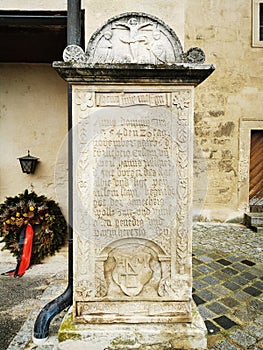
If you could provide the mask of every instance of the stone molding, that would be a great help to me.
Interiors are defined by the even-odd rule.
[[[114,17],[109,20],[92,35],[85,51],[80,47],[76,45],[70,45],[66,47],[63,53],[63,62],[54,62],[53,66],[62,78],[71,83],[77,83],[81,82],[90,83],[105,83],[109,82],[122,83],[159,83],[192,85],[196,86],[208,77],[215,69],[213,65],[205,64],[205,53],[199,48],[195,47],[190,49],[185,53],[179,40],[175,32],[162,21],[155,17],[147,14],[134,12],[129,12]]]
[[[166,84],[187,85],[196,86],[203,82],[208,76],[212,74],[215,69],[214,65],[196,64],[183,63],[171,65],[164,65],[160,66],[152,65],[126,64],[99,64],[93,65],[89,64],[58,62],[54,62],[53,67],[64,80],[72,84],[84,83],[91,84],[116,84]]]

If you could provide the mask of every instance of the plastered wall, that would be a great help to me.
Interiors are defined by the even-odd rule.
[[[206,195],[199,212],[203,219],[214,219],[227,220],[242,218],[243,214],[248,208],[249,156],[249,136],[250,130],[246,125],[246,121],[251,121],[250,127],[257,126],[259,120],[263,120],[263,53],[262,48],[252,48],[252,5],[250,1],[244,0],[229,1],[225,0],[186,0],[185,47],[199,46],[205,51],[208,63],[216,64],[216,70],[211,77],[195,89],[195,136],[199,153],[196,157],[195,168],[195,178],[206,178],[207,185],[199,188],[199,192],[206,191]],[[243,142],[245,132],[247,142]]]
[[[14,196],[26,189],[33,190],[38,194],[44,195],[58,201],[65,215],[67,214],[67,159],[64,139],[67,134],[67,84],[59,78],[50,65],[16,64],[0,64],[0,144],[1,148],[0,167],[0,201],[3,202],[7,196]],[[67,0],[28,0],[24,1],[10,0],[0,0],[0,10],[29,10],[33,11],[48,10],[67,10]],[[29,148],[31,155],[39,157],[40,161],[34,175],[22,174],[17,157],[26,155]]]
[[[49,0],[22,0],[24,1],[18,0],[0,0],[0,9],[3,10],[66,10],[67,4],[67,0],[55,0],[57,1]]]
[[[67,170],[66,151],[64,140],[67,135],[67,85],[48,64],[44,65],[10,64],[0,64],[0,74],[1,78],[0,89],[0,130],[1,134],[0,141],[1,146],[0,169],[0,198],[1,202],[8,196],[14,196],[26,189],[33,190],[38,194],[45,195],[60,202],[64,212],[66,212],[66,201],[64,197],[66,193]],[[39,157],[40,161],[33,175],[23,174],[17,157],[26,155],[29,148],[31,155]]]
[[[143,12],[157,17],[162,20],[174,30],[179,38],[183,46],[184,38],[184,1],[176,0],[136,0],[138,1],[130,0],[125,0],[121,1],[117,0],[105,1],[98,2],[97,0],[85,0],[84,3],[87,10],[85,14],[86,18],[85,24],[86,38],[86,44],[92,34],[109,19],[114,16],[127,12]]]

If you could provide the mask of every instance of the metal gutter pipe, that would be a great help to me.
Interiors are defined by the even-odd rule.
[[[72,44],[79,45],[81,44],[81,0],[67,0],[68,15],[67,26],[67,44],[70,45]]]
[[[68,245],[68,285],[64,293],[46,305],[40,312],[35,322],[33,340],[35,344],[39,344],[43,343],[47,340],[49,332],[49,327],[50,323],[54,317],[67,307],[71,305],[73,301],[73,163],[72,140],[72,89],[69,84],[68,91],[68,170]],[[80,45],[81,39],[81,0],[68,0],[68,10],[67,33],[67,45],[73,44]]]

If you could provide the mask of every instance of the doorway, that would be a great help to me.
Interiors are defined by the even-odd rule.
[[[250,212],[263,212],[263,130],[251,130],[251,136],[250,159],[249,183],[249,200]]]

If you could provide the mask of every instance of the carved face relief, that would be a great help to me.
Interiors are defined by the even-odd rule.
[[[150,264],[152,257],[151,253],[144,247],[138,245],[133,247],[123,247],[117,248],[109,255],[114,259],[115,265],[112,270],[112,278],[115,283],[119,286],[124,294],[130,296],[136,296],[140,294],[143,288],[150,280],[153,274]]]

